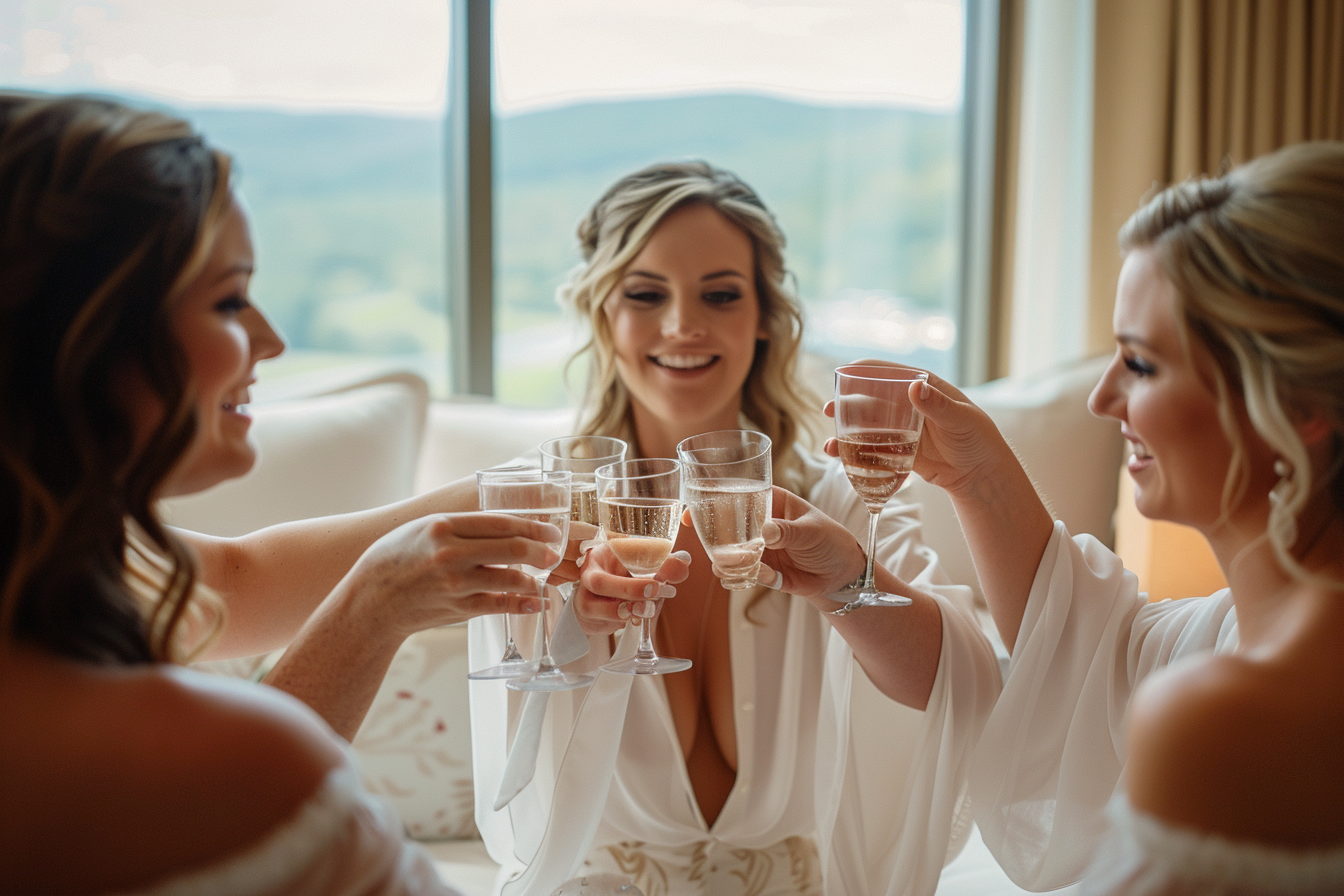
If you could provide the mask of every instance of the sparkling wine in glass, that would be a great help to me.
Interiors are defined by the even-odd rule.
[[[599,521],[607,544],[632,577],[651,580],[671,553],[676,539],[682,512],[680,496],[680,463],[663,457],[619,462],[596,470]],[[662,674],[689,669],[692,664],[689,659],[665,657],[656,654],[652,643],[655,614],[640,618],[640,643],[634,656],[604,664],[603,670],[626,674]]]
[[[548,545],[557,553],[556,562],[544,568],[523,564],[519,567],[536,581],[538,596],[545,605],[547,601],[545,588],[547,580],[564,552],[570,520],[570,472],[512,468],[480,471],[477,475],[481,510],[496,511],[551,524],[557,529],[558,537]],[[555,664],[550,652],[548,615],[544,608],[541,617],[542,635],[540,655],[535,663],[524,662],[521,667],[513,667],[507,686],[518,690],[565,690],[584,686],[592,682],[593,676],[567,673]],[[507,640],[512,645],[511,633]]]
[[[769,516],[771,501],[771,440],[763,434],[740,429],[700,434],[683,440],[676,448],[682,467],[682,498],[690,512],[694,527],[724,588],[731,591],[754,588],[764,547],[761,528]]]
[[[590,435],[577,435],[548,440],[539,446],[542,470],[568,470],[571,474],[571,522],[580,522],[594,527],[599,526],[595,472],[599,467],[625,460],[628,445],[619,438]],[[574,587],[574,583],[565,583],[557,587],[564,599],[569,599]],[[571,529],[571,537],[582,538]]]
[[[857,606],[903,606],[912,602],[908,598],[878,591],[874,585],[873,569],[878,519],[882,508],[909,476],[917,453],[923,418],[908,397],[912,384],[927,382],[927,374],[898,368],[874,365],[849,365],[837,368],[835,376],[835,419],[840,458],[850,483],[869,511],[867,563],[859,595],[851,603]]]

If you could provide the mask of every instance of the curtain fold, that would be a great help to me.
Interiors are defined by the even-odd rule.
[[[1344,140],[1344,0],[1096,0],[1097,23],[1089,337],[1090,347],[1101,352],[1110,345],[1110,312],[1120,260],[1114,239],[1119,226],[1151,191],[1194,175],[1216,173],[1283,146],[1312,139]]]

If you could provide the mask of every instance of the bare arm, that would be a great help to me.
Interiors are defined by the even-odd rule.
[[[874,573],[878,587],[887,592],[911,597],[912,605],[898,609],[878,607],[861,608],[843,616],[828,616],[835,629],[845,638],[872,683],[889,698],[922,711],[926,707],[937,672],[942,642],[942,614],[936,599],[906,584],[875,562]],[[830,597],[862,573],[865,565],[863,551],[850,531],[801,498],[777,486],[773,491],[772,516],[763,529],[766,546],[761,576],[762,584],[807,598],[824,613],[842,606]]]
[[[230,609],[227,627],[208,653],[206,659],[254,655],[285,647],[371,544],[406,522],[434,513],[476,511],[477,492],[473,480],[466,478],[408,500],[366,511],[279,524],[238,538],[219,538],[186,531],[176,532],[197,551],[202,582],[220,594]]]

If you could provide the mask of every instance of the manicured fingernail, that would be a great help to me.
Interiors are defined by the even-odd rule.
[[[928,399],[930,395],[930,389],[927,380],[921,381],[920,392],[920,398],[924,400]]]
[[[762,525],[761,532],[761,536],[766,545],[772,545],[778,540],[780,533],[780,526],[772,519],[767,521]]]
[[[783,581],[782,573],[772,569],[763,563],[758,566],[756,581],[769,588],[777,590],[782,587]]]
[[[540,600],[536,599],[531,599],[521,602],[520,609],[520,613],[539,613],[542,609],[542,604]]]
[[[674,552],[671,556],[686,563],[690,563],[692,558],[689,552],[683,550]]]
[[[656,599],[667,599],[676,596],[676,589],[672,585],[665,583],[660,583]]]
[[[588,555],[585,551],[584,553],[582,553],[576,558],[575,563],[577,568],[581,568],[586,561]]]
[[[631,608],[629,602],[621,602],[618,606],[617,612],[618,618],[624,621],[629,619],[632,614]]]
[[[654,602],[650,601],[636,601],[634,608],[634,614],[640,618],[651,618],[655,615],[656,609]]]
[[[662,583],[652,582],[646,586],[643,592],[645,598],[652,599],[657,599],[661,584]]]

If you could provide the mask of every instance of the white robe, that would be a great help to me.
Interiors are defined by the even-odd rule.
[[[987,846],[1013,881],[1031,891],[1056,888],[1080,880],[1109,826],[1104,812],[1119,786],[1126,759],[1124,728],[1126,710],[1135,687],[1147,676],[1177,659],[1204,651],[1235,651],[1238,641],[1231,594],[1225,589],[1210,597],[1149,603],[1117,556],[1088,535],[1072,538],[1058,521],[1033,583],[1001,694],[983,731],[972,762],[970,780],[976,821]]]
[[[788,891],[799,879],[824,880],[826,893],[841,896],[933,893],[942,865],[960,849],[971,826],[965,776],[971,748],[999,690],[999,663],[972,613],[969,589],[948,585],[932,551],[919,541],[918,510],[895,497],[881,516],[877,560],[898,577],[936,596],[943,616],[942,654],[928,708],[922,713],[881,698],[863,700],[860,714],[850,713],[855,689],[877,693],[858,671],[849,646],[805,599],[771,591],[752,610],[760,626],[743,618],[743,607],[757,591],[732,594],[729,619],[738,761],[735,785],[712,828],[705,825],[692,791],[660,677],[602,674],[591,688],[550,695],[534,779],[502,811],[493,810],[519,702],[500,682],[472,682],[471,701],[477,821],[491,856],[503,866],[498,884],[503,893],[545,896],[558,884],[588,868],[643,867],[642,885],[666,893]],[[867,513],[836,462],[808,459],[803,495],[866,543]],[[497,616],[471,620],[471,667],[490,665],[502,651],[502,626]],[[599,638],[590,655],[574,665],[594,668],[609,658]],[[720,886],[712,878],[730,865],[740,869]],[[627,636],[619,653],[633,649]]]

